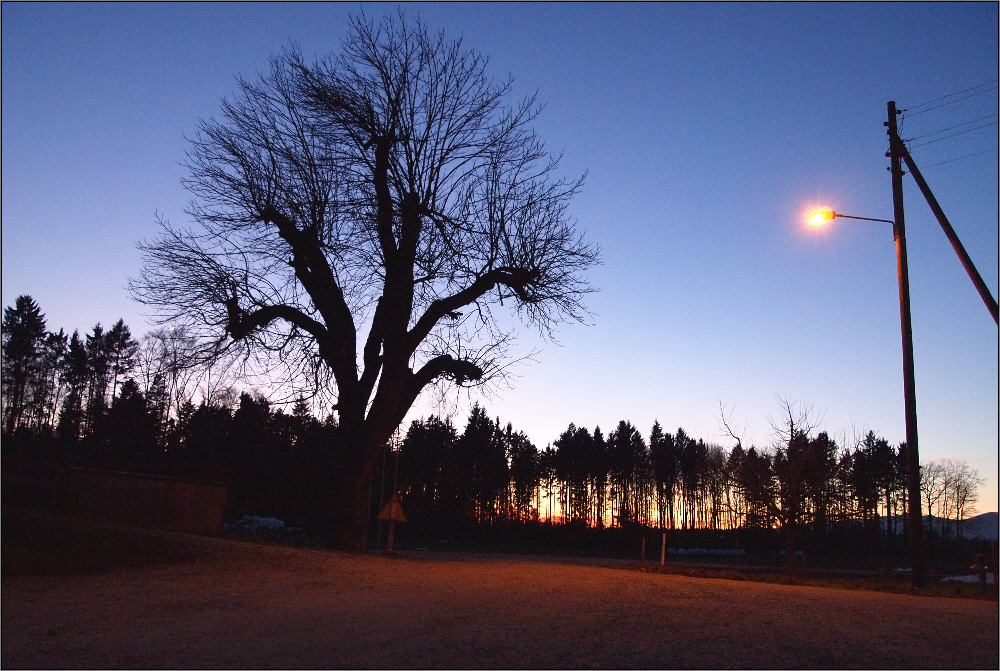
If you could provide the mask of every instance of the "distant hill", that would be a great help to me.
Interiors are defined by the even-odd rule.
[[[1000,519],[997,512],[988,512],[964,520],[962,526],[962,533],[964,538],[972,540],[988,540],[997,541],[1000,534]],[[942,533],[942,530],[946,530],[948,537],[952,538],[956,536],[957,523],[953,520],[935,516],[923,515],[924,526],[926,530],[928,521],[932,519],[933,528],[936,533]],[[903,522],[902,516],[895,516],[897,531],[901,531]],[[883,517],[882,524],[887,523]]]
[[[988,512],[966,519],[963,523],[962,527],[963,537],[969,539],[976,539],[998,541],[998,523],[1000,523],[1000,518],[997,512]],[[951,520],[943,520],[949,525],[949,532],[953,536],[956,523]],[[934,528],[940,528],[939,523],[939,519],[935,517]]]

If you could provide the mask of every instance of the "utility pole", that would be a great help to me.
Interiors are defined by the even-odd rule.
[[[887,103],[888,115],[887,127],[890,144],[889,152],[894,212],[894,237],[896,245],[903,360],[905,424],[907,451],[906,475],[909,527],[909,547],[913,586],[923,587],[925,583],[920,492],[920,469],[918,443],[911,318],[902,185],[902,170],[896,118],[899,113],[893,100]]]

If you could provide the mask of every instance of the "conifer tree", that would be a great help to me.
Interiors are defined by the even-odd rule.
[[[45,318],[35,300],[26,294],[16,297],[14,306],[5,308],[2,322],[3,388],[3,426],[6,433],[11,434],[20,426],[29,396],[31,383],[37,374],[43,353],[46,334]]]

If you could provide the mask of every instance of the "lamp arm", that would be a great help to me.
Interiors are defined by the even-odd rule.
[[[894,222],[890,220],[871,218],[862,217],[840,214],[841,213],[833,213],[834,218],[845,218],[859,220],[871,221],[887,223],[894,224]]]

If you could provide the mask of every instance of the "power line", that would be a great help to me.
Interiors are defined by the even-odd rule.
[[[929,111],[953,104],[991,91],[996,91],[998,87],[994,85],[992,88],[977,92],[964,97],[937,105],[909,114],[909,116],[915,116],[923,113]]]
[[[997,125],[998,122],[992,122],[987,124],[953,134],[919,143],[912,146],[913,148],[937,142],[946,139],[962,135],[981,129],[986,128],[990,126]]]
[[[968,154],[958,157],[925,166],[924,165],[924,169],[941,165],[953,162],[967,158],[998,151],[998,148],[994,148],[992,149],[986,150]]]
[[[958,124],[936,131],[907,139],[906,141],[909,142],[945,132],[952,129],[957,128],[990,118],[998,116],[995,112],[994,114],[988,115],[966,122]]]
[[[952,93],[941,97],[919,104],[915,105],[903,110],[904,113],[910,109],[915,109],[958,95],[992,84],[998,83],[998,80],[995,79],[954,93]]]

